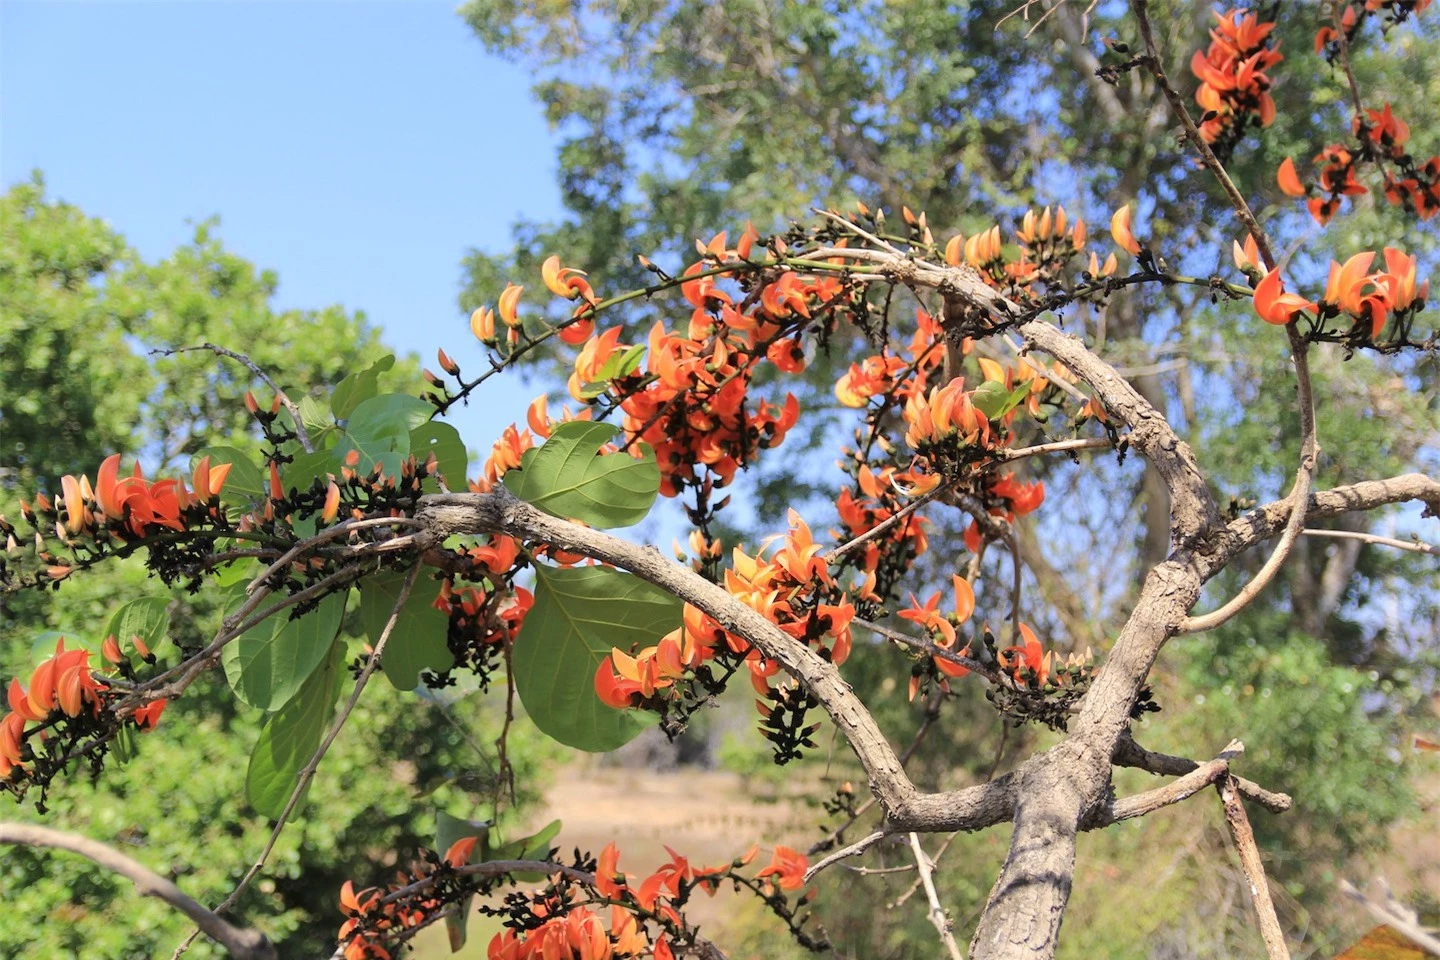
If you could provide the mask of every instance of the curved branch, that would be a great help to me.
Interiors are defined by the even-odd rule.
[[[276,960],[276,951],[264,935],[253,929],[234,927],[180,890],[176,885],[133,859],[107,845],[83,836],[34,825],[0,822],[0,843],[60,849],[84,856],[99,865],[132,881],[142,895],[153,896],[168,903],[188,916],[197,926],[239,960]]]
[[[1312,389],[1308,364],[1308,345],[1293,320],[1285,327],[1295,372],[1301,432],[1300,461],[1293,486],[1286,501],[1292,511],[1279,542],[1265,564],[1234,598],[1210,613],[1185,619],[1177,628],[1178,633],[1200,632],[1222,624],[1241,612],[1273,579],[1288,557],[1304,526],[1305,516],[1300,507],[1309,495],[1319,451]],[[1167,79],[1149,20],[1147,0],[1132,0],[1132,7],[1145,43],[1149,67],[1205,167],[1210,170],[1226,194],[1240,221],[1254,240],[1266,268],[1273,271],[1278,266],[1269,241],[1246,201],[1203,136],[1178,93]]]
[[[869,778],[869,784],[896,830],[949,828],[974,829],[990,825],[998,809],[1002,820],[1009,814],[1008,794],[989,785],[951,794],[921,796],[867,708],[841,678],[835,666],[779,629],[775,624],[719,586],[708,581],[690,569],[668,560],[654,546],[638,546],[613,535],[550,516],[499,487],[487,494],[440,494],[423,497],[417,518],[426,524],[436,542],[452,534],[501,533],[527,540],[544,542],[627,570],[705,612],[721,626],[752,643],[817,697],[852,747]]]
[[[1368,511],[1382,506],[1417,501],[1426,503],[1428,516],[1440,516],[1440,482],[1424,474],[1414,473],[1385,479],[1364,481],[1312,493],[1301,519],[1306,522],[1351,512]],[[1288,498],[1263,505],[1228,523],[1212,547],[1193,556],[1190,561],[1205,581],[1214,576],[1238,555],[1281,530],[1291,516]]]

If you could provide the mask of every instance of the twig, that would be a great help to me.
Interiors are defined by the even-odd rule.
[[[1290,518],[1273,552],[1258,572],[1231,600],[1210,613],[1184,619],[1175,630],[1179,634],[1199,632],[1219,626],[1241,612],[1272,580],[1288,557],[1301,531],[1319,450],[1315,422],[1313,395],[1308,366],[1308,346],[1293,320],[1285,326],[1296,377],[1301,433],[1301,452],[1295,480],[1287,500],[1291,509]],[[1246,201],[1200,132],[1183,101],[1166,76],[1148,16],[1147,0],[1132,0],[1131,5],[1145,43],[1149,68],[1206,168],[1210,170],[1230,200],[1237,216],[1255,241],[1266,268],[1274,271],[1277,266],[1269,241]]]
[[[380,665],[384,650],[392,635],[400,614],[411,593],[420,573],[421,565],[415,564],[401,586],[389,617],[365,665],[356,680],[350,696],[313,755],[301,770],[294,788],[263,851],[232,893],[224,900],[217,910],[223,910],[233,905],[267,860],[287,822],[306,790],[320,763],[353,711],[369,680]]]
[[[997,451],[995,455],[997,459],[1008,462],[1028,457],[1058,452],[1069,452],[1087,449],[1110,448],[1114,445],[1108,438],[1081,438],[1040,444],[1021,448]]]
[[[1340,889],[1343,894],[1361,904],[1379,921],[1423,949],[1440,957],[1440,939],[1421,926],[1415,913],[1394,900],[1383,880],[1378,881],[1386,898],[1384,903],[1370,898],[1347,880],[1341,879]]]
[[[1095,825],[1102,826],[1140,817],[1189,798],[1211,784],[1229,776],[1229,762],[1243,753],[1244,745],[1238,740],[1232,740],[1216,758],[1197,766],[1188,773],[1161,787],[1129,797],[1115,800]]]
[[[1357,540],[1367,543],[1386,546],[1402,550],[1440,555],[1440,549],[1433,545],[1419,540],[1404,540],[1377,535],[1365,532],[1334,529],[1306,528],[1302,530],[1303,535]]]
[[[839,861],[862,853],[875,844],[886,838],[889,834],[882,830],[878,830],[857,841],[830,854],[810,866],[804,875],[803,879],[805,883],[809,883],[819,872]]]
[[[269,386],[292,416],[298,440],[306,452],[313,452],[313,443],[303,422],[298,405],[290,398],[263,369],[246,355],[230,350],[207,341],[199,345],[178,347],[153,351],[167,356],[185,352],[208,351],[234,360],[242,364]]]
[[[949,919],[939,901],[939,897],[933,882],[932,869],[933,865],[923,850],[917,833],[911,832],[909,836],[909,842],[915,858],[917,871],[929,902],[929,916],[952,960],[963,960],[963,956],[953,936]]]
[[[939,646],[927,638],[913,637],[888,627],[858,617],[851,620],[852,624],[891,641],[919,650],[935,658],[953,663],[981,676],[992,683],[1020,690],[1018,686],[1005,683],[1006,675],[986,664]]]
[[[142,895],[153,896],[168,903],[192,919],[203,932],[240,960],[275,960],[276,953],[273,946],[263,934],[253,929],[235,927],[188,896],[173,883],[131,858],[107,845],[83,836],[30,824],[0,823],[0,843],[60,849],[84,856],[99,865],[132,881]]]
[[[922,887],[922,877],[918,875],[910,887],[892,902],[886,905],[886,909],[895,909],[903,905],[916,892]],[[932,867],[936,865],[952,843],[959,834],[958,832],[951,832],[946,837],[934,856],[930,860]]]
[[[823,559],[829,563],[878,536],[908,517],[921,507],[937,498],[952,485],[948,483],[942,483],[934,489],[908,503],[894,514],[863,533],[836,547],[824,555]]]
[[[1130,735],[1126,733],[1118,743],[1111,761],[1116,765],[1140,769],[1159,775],[1182,777],[1200,768],[1201,764],[1193,760],[1160,753],[1148,750],[1136,743]],[[1288,811],[1293,804],[1292,798],[1286,794],[1270,791],[1244,778],[1233,777],[1242,795],[1272,813],[1279,814]]]
[[[1290,956],[1272,901],[1258,847],[1236,785],[1233,778],[1227,776],[1215,784],[1224,808],[1226,821],[1237,847],[1269,960],[1289,960]]]
[[[268,567],[252,580],[246,589],[246,593],[251,593],[267,581],[277,572],[293,562],[307,552],[329,541],[354,531],[377,526],[406,526],[422,528],[421,524],[409,517],[373,517],[356,520],[346,520],[297,543],[277,559]]]

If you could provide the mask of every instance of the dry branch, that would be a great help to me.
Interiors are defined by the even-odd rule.
[[[188,896],[173,883],[131,858],[107,845],[83,836],[29,824],[0,823],[0,843],[56,848],[78,854],[132,881],[142,895],[152,896],[167,902],[193,920],[199,928],[239,960],[276,960],[276,952],[266,937],[257,930],[235,927]]]

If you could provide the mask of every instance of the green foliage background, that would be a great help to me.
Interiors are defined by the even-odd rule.
[[[247,388],[269,395],[247,370],[206,352],[154,357],[148,351],[209,341],[245,351],[297,398],[312,388],[319,398],[348,371],[363,368],[386,352],[363,316],[335,308],[280,312],[269,307],[277,278],[223,248],[212,223],[198,227],[194,240],[158,263],[143,263],[110,225],[46,197],[39,177],[0,197],[0,349],[5,387],[0,393],[0,513],[16,515],[16,497],[50,485],[63,473],[90,473],[110,451],[139,456],[147,471],[185,469],[191,453],[214,443],[259,452],[241,398]],[[287,955],[320,955],[330,950],[341,919],[335,899],[344,880],[383,877],[433,840],[436,806],[469,818],[488,816],[496,780],[492,748],[504,708],[494,699],[472,698],[444,706],[373,683],[324,763],[299,820],[285,831],[266,871],[237,905],[235,915],[265,930]],[[211,905],[228,894],[263,847],[272,825],[244,802],[247,761],[263,715],[238,703],[217,671],[169,707],[158,729],[141,737],[139,756],[126,766],[110,763],[97,783],[78,776],[56,786],[43,817],[27,803],[4,813],[112,842]],[[178,913],[74,855],[9,847],[0,865],[6,910],[0,914],[0,955],[141,959],[170,954],[191,929]],[[124,561],[76,578],[62,594],[12,596],[0,627],[0,677],[25,676],[54,646],[54,633],[95,645],[110,613],[129,598],[165,592],[136,561]],[[187,595],[173,595],[171,636],[193,645],[208,642],[220,620],[219,590]],[[524,730],[511,739],[510,759],[516,769],[519,810],[535,798],[557,749]],[[418,366],[408,357],[385,377],[397,389],[414,389]],[[222,955],[202,937],[186,956]],[[353,600],[344,636],[362,633]],[[169,642],[155,652],[174,661],[175,649]]]

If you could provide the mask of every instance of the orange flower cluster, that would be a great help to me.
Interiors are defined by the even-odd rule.
[[[1093,654],[1088,648],[1084,653],[1072,652],[1060,659],[1054,650],[1044,651],[1033,630],[1024,622],[1017,624],[1022,643],[998,650],[997,659],[1002,669],[1008,671],[1017,683],[1036,689],[1043,689],[1048,682],[1062,688],[1068,686],[1074,678],[1087,678],[1093,666]]]
[[[910,471],[900,472],[890,465],[874,472],[867,464],[858,469],[856,483],[863,497],[857,500],[852,488],[846,488],[837,499],[836,506],[847,540],[864,534],[890,519],[901,509],[900,494],[902,490],[913,491],[917,487],[932,486],[933,475],[922,477]],[[928,521],[917,513],[912,514],[894,525],[882,536],[878,536],[865,544],[859,565],[864,571],[875,571],[882,553],[893,551],[908,553],[906,564],[926,552],[928,543],[924,528]]]
[[[0,721],[0,779],[12,777],[18,771],[24,774],[26,723],[44,724],[57,714],[74,719],[87,711],[92,717],[100,714],[103,696],[110,690],[102,678],[89,667],[90,652],[82,648],[66,649],[63,637],[58,640],[55,653],[33,670],[28,687],[22,685],[18,676],[12,679],[7,691],[8,712]],[[131,718],[142,732],[154,729],[167,702],[160,698],[136,710]],[[101,652],[116,665],[125,659],[113,635],[106,639]],[[148,654],[137,636],[135,645],[142,656]]]
[[[1020,482],[1012,472],[1008,471],[1003,474],[991,477],[985,486],[984,499],[992,503],[988,511],[991,516],[1000,517],[1010,522],[1037,509],[1044,502],[1045,492],[1043,481],[1027,483]],[[978,521],[972,520],[964,532],[964,543],[973,554],[980,551],[984,538]],[[1092,401],[1086,404],[1087,409],[1092,406]]]
[[[102,461],[94,486],[84,474],[78,478],[68,475],[61,478],[62,500],[55,505],[43,494],[36,495],[34,506],[22,500],[22,513],[33,526],[36,522],[36,513],[47,515],[57,512],[56,535],[64,541],[82,535],[97,539],[111,534],[123,540],[142,538],[161,529],[182,531],[202,517],[219,518],[218,498],[230,470],[229,463],[211,467],[208,455],[198,462],[192,476],[193,491],[187,488],[183,479],[145,481],[138,461],[129,477],[119,477],[121,454],[114,454]]]
[[[1041,211],[1027,210],[1014,234],[1020,252],[1014,260],[1007,255],[999,226],[995,225],[968,238],[958,234],[947,242],[944,252],[945,262],[953,267],[965,264],[974,267],[989,284],[1018,296],[1028,296],[1035,292],[1031,287],[1038,282],[1051,282],[1059,276],[1072,257],[1085,249],[1088,233],[1084,220],[1076,218],[1072,224],[1062,205],[1053,211],[1047,206]],[[1092,251],[1090,273],[1100,275],[1101,269]]]
[[[399,871],[394,885],[388,890],[372,887],[356,892],[351,881],[343,883],[339,899],[341,912],[349,918],[341,926],[339,934],[345,960],[391,960],[393,954],[382,944],[386,939],[405,930],[424,924],[431,913],[444,905],[438,898],[386,902],[387,895],[418,879]]]
[[[1335,144],[1327,146],[1313,159],[1319,172],[1313,185],[1302,183],[1291,158],[1286,158],[1277,171],[1277,183],[1284,194],[1298,198],[1307,197],[1307,208],[1315,220],[1323,226],[1337,213],[1345,197],[1364,194],[1370,191],[1357,178],[1359,164],[1366,159],[1380,163],[1384,177],[1383,191],[1388,203],[1411,210],[1424,221],[1440,212],[1440,156],[1433,157],[1418,167],[1405,148],[1410,136],[1409,126],[1393,114],[1390,104],[1386,103],[1381,110],[1366,110],[1364,120],[1357,116],[1351,123],[1356,140],[1352,145]]]
[[[751,402],[747,394],[761,344],[779,328],[773,321],[757,321],[724,303],[721,320],[700,337],[672,335],[659,322],[650,331],[646,367],[649,377],[643,387],[631,391],[611,385],[625,415],[625,434],[649,444],[655,451],[661,474],[661,494],[674,498],[686,487],[704,483],[697,470],[708,472],[718,487],[730,483],[738,469],[753,460],[759,449],[777,447],[799,418],[799,404],[793,394],[787,394],[783,409],[765,401]],[[806,296],[789,273],[761,296],[766,309],[808,311]],[[762,354],[786,372],[799,372],[804,367],[804,355],[795,339],[775,339]],[[685,295],[704,304],[725,295],[717,290],[698,295],[692,289]],[[769,296],[777,287],[789,291]],[[708,316],[699,305],[695,313]]]
[[[1296,294],[1285,292],[1279,270],[1265,273],[1263,266],[1253,262],[1253,250],[1242,251],[1237,247],[1237,263],[1263,275],[1255,287],[1254,308],[1259,316],[1268,323],[1285,325],[1302,312],[1311,312],[1321,321],[1340,316],[1347,316],[1362,339],[1377,340],[1390,316],[1407,315],[1422,308],[1429,292],[1428,280],[1421,282],[1417,276],[1417,258],[1394,248],[1384,248],[1385,271],[1368,272],[1376,254],[1367,252],[1354,255],[1342,265],[1332,261],[1323,298],[1318,304]]]
[[[955,597],[955,605],[952,614],[941,614],[938,609],[942,594],[938,591],[922,604],[911,593],[911,607],[899,611],[899,616],[918,624],[931,634],[937,646],[965,657],[970,656],[970,644],[956,650],[957,638],[956,627],[969,621],[975,609],[975,597],[970,583],[962,576],[952,575]],[[964,676],[970,671],[965,667],[945,659],[933,658],[935,667],[947,678]],[[918,675],[911,675],[909,698],[913,700],[919,688],[920,679]],[[948,690],[944,679],[941,686]]]
[[[1201,137],[1208,143],[1231,148],[1253,116],[1263,128],[1274,121],[1276,107],[1270,94],[1271,80],[1266,72],[1284,59],[1268,38],[1277,24],[1260,20],[1258,14],[1240,9],[1233,9],[1216,15],[1217,28],[1210,31],[1211,43],[1206,52],[1196,51],[1191,62],[1191,70],[1201,82],[1194,98],[1206,114],[1200,124]]]
[[[800,642],[817,645],[822,655],[839,666],[851,652],[850,623],[856,611],[832,577],[808,526],[791,510],[791,529],[783,545],[769,561],[747,555],[738,546],[732,553],[732,567],[725,571],[725,589]],[[745,658],[756,691],[770,696],[769,678],[780,672],[779,664],[762,656],[759,650],[725,630],[705,613],[686,605],[682,626],[633,656],[617,648],[600,665],[595,678],[596,694],[606,703],[618,709],[634,706],[673,686],[690,671],[712,657],[723,642],[731,653]]]
[[[993,449],[1001,444],[1001,435],[991,427],[989,419],[972,404],[973,391],[964,391],[964,377],[956,377],[943,386],[933,388],[926,394],[916,391],[910,394],[904,408],[905,442],[914,449],[921,452],[942,445],[959,448],[977,446],[983,449]]]
[[[617,904],[610,907],[610,925],[608,931],[599,914],[583,906],[573,906],[534,929],[517,934],[514,929],[506,928],[492,938],[487,949],[487,960],[608,960],[649,955],[658,960],[673,960],[673,954],[663,934],[651,944],[640,929],[634,914]]]
[[[1332,261],[1325,293],[1319,305],[1322,315],[1346,315],[1373,340],[1379,337],[1389,314],[1404,314],[1422,306],[1428,295],[1429,280],[1417,284],[1417,259],[1395,248],[1384,248],[1386,270],[1367,273],[1376,254],[1364,251],[1349,258],[1343,266]]]
[[[1386,13],[1386,18],[1392,25],[1402,22],[1410,16],[1422,13],[1430,6],[1431,0],[1347,0],[1341,18],[1341,27],[1347,39],[1353,42],[1364,18],[1373,14]],[[1340,54],[1340,32],[1328,23],[1317,30],[1314,40],[1314,49],[1317,54],[1323,53],[1332,64]]]

